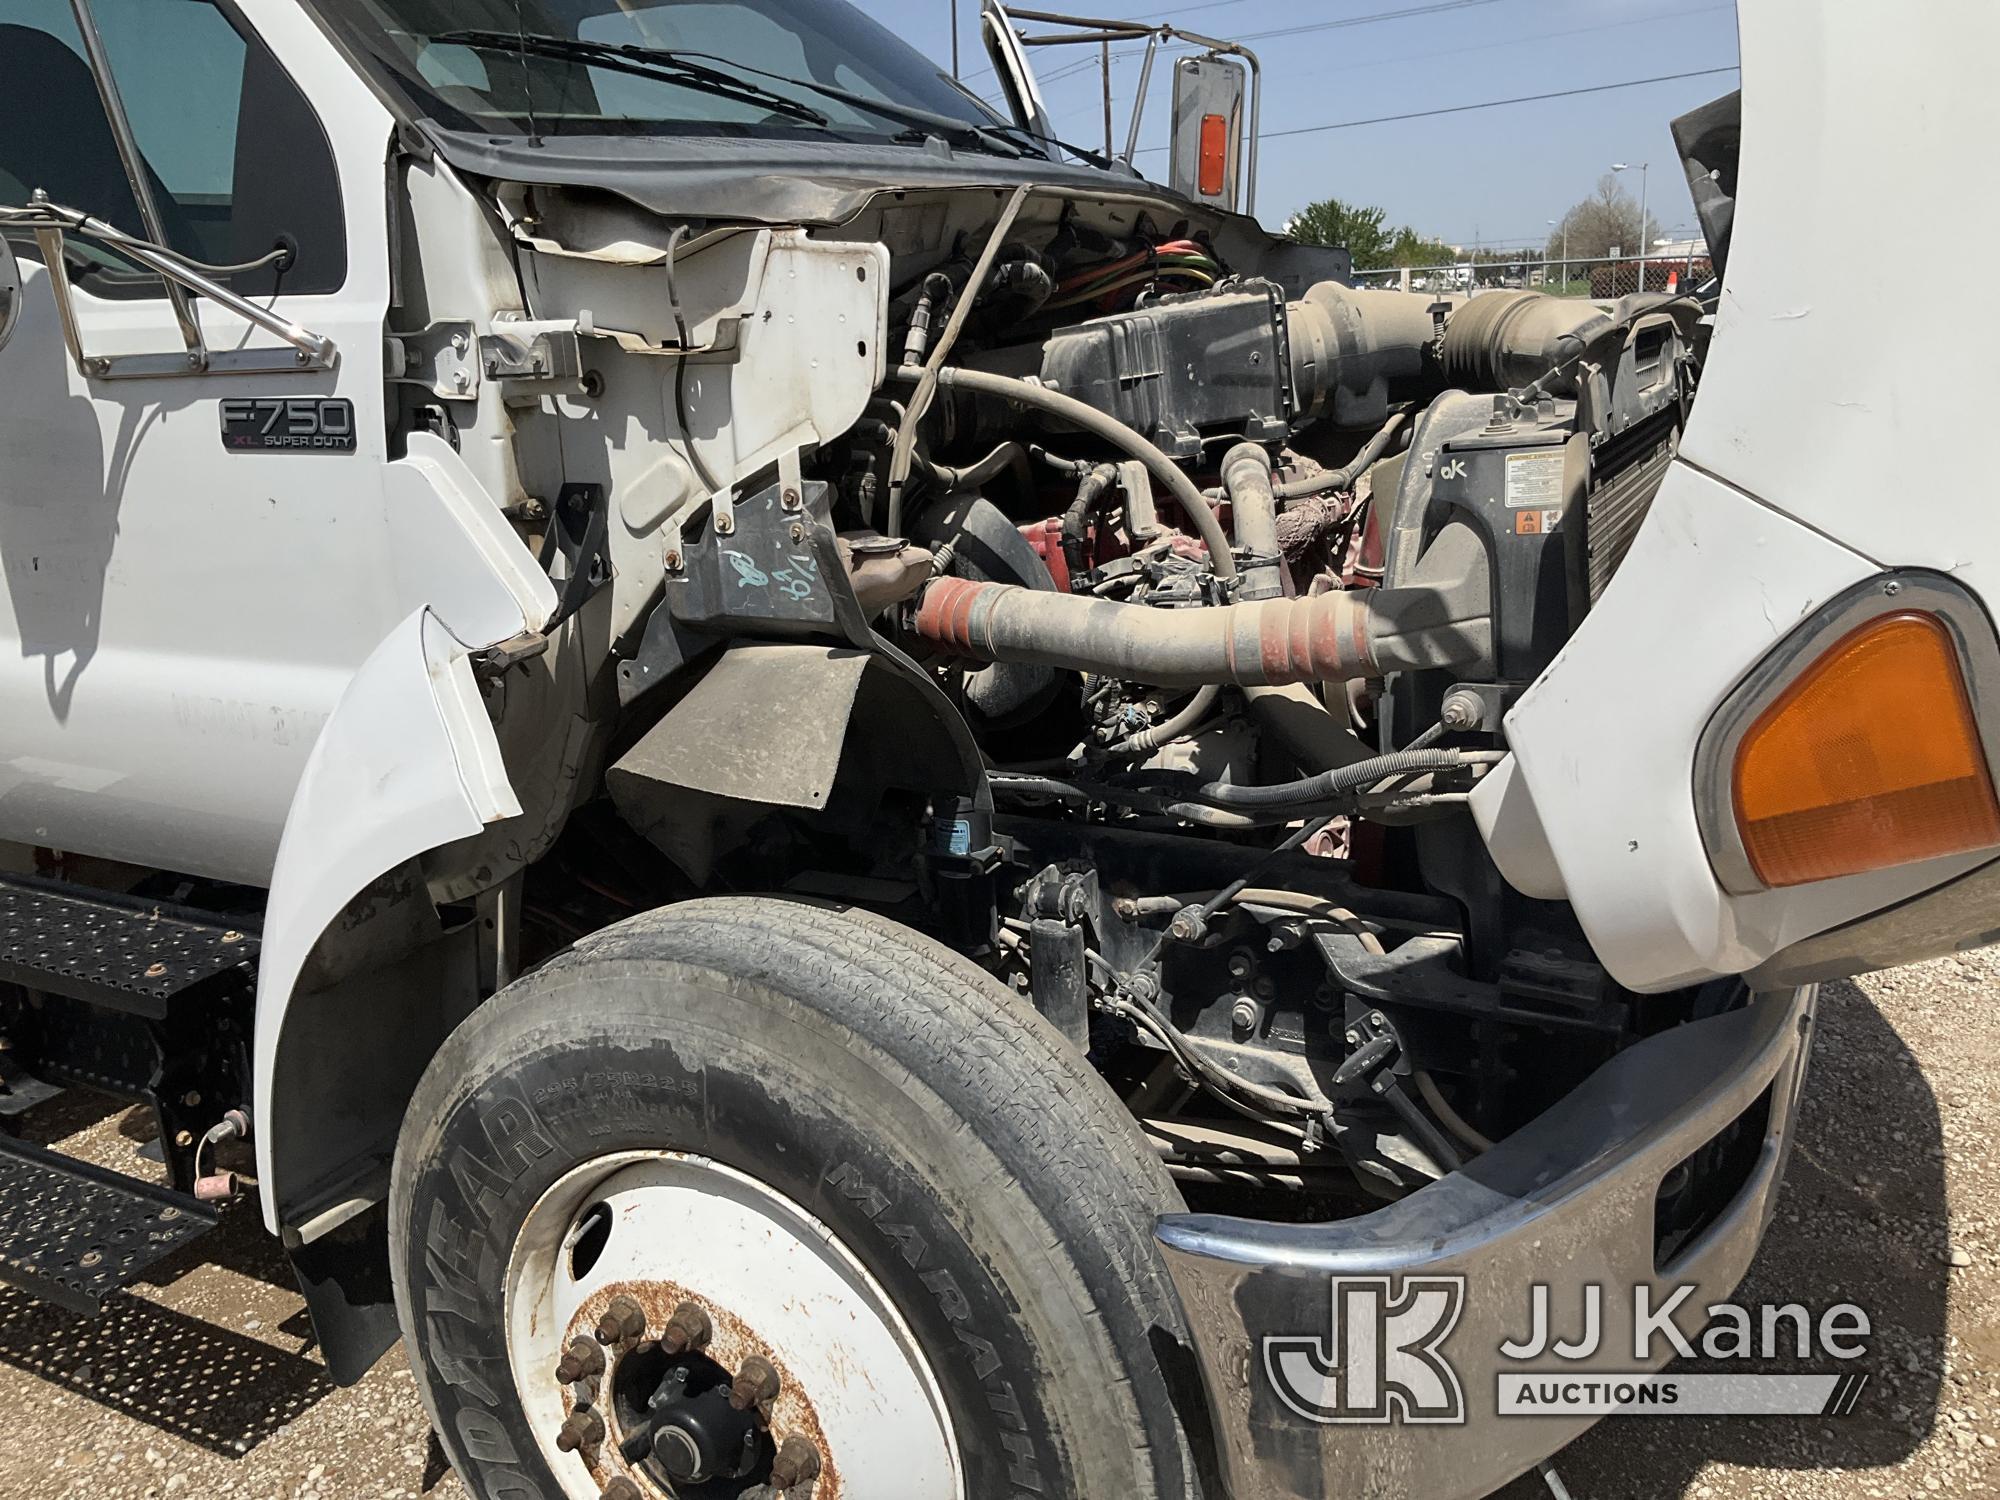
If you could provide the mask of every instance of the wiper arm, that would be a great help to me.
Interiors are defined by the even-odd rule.
[[[888,102],[852,90],[765,70],[713,54],[629,45],[618,50],[629,54],[690,67],[716,62],[734,71],[769,79],[862,108],[892,120],[925,128],[951,143],[969,144],[1018,159],[1032,154],[1007,137],[1002,127],[958,118],[915,106]]]
[[[688,59],[691,55],[624,44],[615,45],[547,34],[468,29],[434,34],[428,40],[435,44],[461,45],[480,50],[573,61],[664,82],[766,108],[793,119],[823,127],[831,124],[827,116],[805,103]]]
[[[1041,136],[1018,124],[1006,123],[986,127],[997,133],[1009,137],[1020,136],[1040,146],[1045,143],[1053,145],[1103,170],[1135,173],[1127,164],[1090,149],[1053,136]]]

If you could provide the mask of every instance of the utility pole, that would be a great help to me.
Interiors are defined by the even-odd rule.
[[[947,0],[950,17],[952,71],[954,79],[959,79],[960,73],[959,16],[958,18],[959,0]]]
[[[1641,173],[1642,184],[1640,206],[1641,214],[1639,230],[1638,291],[1646,291],[1646,267],[1648,243],[1647,208],[1647,180],[1649,163],[1640,163],[1637,168]],[[1627,163],[1613,163],[1612,172],[1617,173],[1632,169]]]
[[[1103,87],[1104,153],[1108,161],[1113,155],[1114,107],[1111,71],[1112,58],[1109,40],[1101,42],[1101,60]]]

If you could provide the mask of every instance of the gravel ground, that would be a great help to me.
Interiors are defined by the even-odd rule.
[[[1777,1500],[1901,1500],[2000,1492],[2000,1175],[1991,1145],[2000,1120],[1993,1007],[2000,994],[2000,950],[1827,986],[1800,1136],[1772,1234],[1738,1301],[1858,1302],[1876,1328],[1866,1367],[1873,1377],[1853,1415],[1838,1420],[1635,1418],[1604,1422],[1556,1460],[1574,1500]],[[0,1288],[0,1497],[40,1500],[205,1500],[213,1495],[253,1500],[468,1500],[431,1434],[400,1351],[350,1390],[333,1388],[311,1346],[310,1328],[282,1257],[249,1213],[237,1212],[215,1238],[92,1321]],[[130,1171],[143,1115],[68,1095],[33,1116],[26,1134]],[[1531,1477],[1495,1500],[1535,1500],[1548,1492]]]

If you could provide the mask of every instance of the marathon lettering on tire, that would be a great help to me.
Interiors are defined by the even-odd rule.
[[[939,1266],[923,1271],[924,1242],[912,1225],[883,1220],[892,1205],[888,1196],[868,1181],[851,1162],[840,1162],[827,1172],[824,1180],[863,1213],[912,1269],[920,1271],[919,1281],[929,1290],[967,1356],[973,1372],[1000,1427],[999,1438],[1008,1458],[1008,1480],[1015,1493],[1011,1500],[1029,1500],[1047,1493],[1034,1440],[1012,1382],[1000,1377],[1004,1359],[994,1344],[971,1329],[972,1306],[949,1269]]]

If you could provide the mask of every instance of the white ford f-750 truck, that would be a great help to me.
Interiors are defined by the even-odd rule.
[[[1013,117],[993,112],[844,0],[0,0],[0,1112],[79,1084],[148,1101],[161,1126],[163,1184],[0,1140],[0,1276],[87,1310],[239,1211],[283,1239],[335,1377],[352,1380],[401,1336],[449,1457],[481,1499],[1476,1496],[1531,1467],[1589,1420],[1498,1416],[1494,1376],[1537,1282],[1562,1320],[1598,1288],[1691,1289],[1682,1327],[1743,1276],[1771,1209],[1811,1040],[1813,981],[1988,940],[2000,887],[2000,528],[1955,412],[1985,410],[1997,377],[1952,288],[1881,295],[1839,254],[1863,200],[1876,265],[2000,230],[1974,161],[2000,133],[1993,8],[1744,4],[1743,91],[1676,122],[1720,282],[1610,302],[1356,289],[1344,253],[1288,242],[1239,212],[1254,173],[1253,67],[1224,44],[1176,64],[1172,188],[1053,137],[1015,23],[989,0],[985,27]],[[1386,1323],[1327,1343],[1333,1278],[1439,1304],[1428,1343]],[[1595,1369],[1631,1369],[1632,1299],[1606,1296]],[[1375,1383],[1363,1335],[1396,1343],[1403,1377]]]

